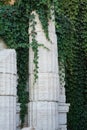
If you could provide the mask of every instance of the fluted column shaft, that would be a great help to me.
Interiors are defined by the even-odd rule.
[[[38,53],[39,57],[38,61],[39,65],[39,70],[37,82],[33,86],[33,78],[34,80],[33,74],[34,66],[33,59],[34,55],[32,50],[30,47],[29,54],[29,101],[30,99],[29,107],[29,111],[28,109],[29,115],[28,114],[29,122],[29,126],[31,126],[40,130],[58,130],[58,103],[57,103],[59,99],[59,80],[58,67],[58,63],[57,44],[57,40],[55,32],[55,26],[53,21],[51,19],[49,22],[49,33],[50,41],[46,39],[45,35],[43,30],[39,19],[37,14],[34,11],[35,19],[37,23],[35,28],[37,33],[36,38],[37,42],[42,44],[49,49],[42,48],[44,47],[39,47],[39,51]],[[30,34],[30,42],[32,42],[32,38]],[[29,33],[31,33],[31,27],[29,30]]]

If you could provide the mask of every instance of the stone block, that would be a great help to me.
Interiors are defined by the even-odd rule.
[[[30,83],[29,88],[29,100],[32,101],[58,101],[59,99],[59,87],[58,74],[52,73],[39,73],[38,76],[37,82],[33,87],[33,77],[34,79],[33,74],[29,76],[29,85]]]
[[[27,127],[22,129],[20,130],[36,130],[36,129],[31,127]]]
[[[67,125],[59,125],[59,130],[67,130]]]
[[[42,130],[42,129],[30,127],[26,127],[22,129],[20,130]]]
[[[16,130],[16,97],[8,96],[0,96],[0,130]]]
[[[40,48],[38,54],[39,58],[38,59],[38,66],[39,68],[38,69],[39,73],[57,73],[58,75],[58,63],[57,56],[52,52],[45,49],[43,51],[43,48]],[[29,65],[29,74],[33,73],[34,68],[33,57],[32,55],[29,57],[29,62],[30,60]],[[30,53],[32,54],[34,53]]]
[[[17,74],[17,70],[16,65],[17,64],[16,61],[16,54],[14,49],[3,49],[5,50],[1,50],[0,53],[0,73],[4,73]]]
[[[66,101],[66,96],[61,94],[60,93],[59,100],[60,103],[65,103]]]
[[[62,103],[58,103],[58,109],[59,107],[58,111],[59,115],[58,113],[59,117],[59,125],[66,125],[67,123],[67,113],[69,110],[69,108],[70,104]]]
[[[16,59],[16,55],[15,50],[11,49],[5,49],[0,51],[0,130],[16,130],[16,94],[17,80],[16,75],[17,77]]]
[[[44,45],[44,46],[43,48],[43,46],[40,46],[40,48],[46,49],[44,48],[45,47],[49,49],[49,50],[54,51],[54,54],[56,51],[56,55],[58,55],[57,50],[57,39],[55,34],[51,33],[49,33],[50,39],[50,40],[47,39],[44,33],[45,32],[38,32],[36,36],[36,40],[38,41],[39,45]],[[32,42],[32,37],[30,35],[30,42]],[[54,50],[55,48],[55,52]]]
[[[41,130],[58,130],[58,104],[55,102],[30,102],[29,105],[28,109],[29,115],[29,126],[34,126],[32,127],[37,128]]]
[[[8,74],[4,73],[6,74],[2,73],[0,73],[0,95],[11,95],[16,96],[16,91],[17,83],[17,79],[16,75]]]

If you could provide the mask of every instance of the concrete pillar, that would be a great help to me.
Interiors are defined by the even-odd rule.
[[[49,33],[50,41],[46,39],[43,29],[37,14],[34,12],[33,12],[35,15],[35,19],[37,23],[35,28],[36,28],[37,35],[36,38],[37,42],[42,44],[50,50],[48,50],[42,47],[39,47],[39,53],[38,51],[39,58],[38,60],[39,64],[39,68],[38,79],[34,86],[33,83],[34,79],[33,74],[34,66],[33,61],[33,57],[34,55],[32,50],[30,47],[29,54],[29,98],[30,102],[29,103],[28,114],[29,122],[28,120],[29,126],[40,129],[41,130],[59,130],[58,121],[58,110],[59,92],[59,78],[58,65],[58,61],[57,44],[57,40],[55,32],[55,26],[53,21],[51,19],[49,22]],[[29,28],[29,35],[31,32],[32,28]],[[30,34],[30,42],[32,41],[32,38]]]
[[[14,50],[12,49],[5,49],[0,51],[0,130],[16,130],[16,88],[17,84],[16,77],[17,79],[16,75],[17,73],[16,64],[16,54]]]

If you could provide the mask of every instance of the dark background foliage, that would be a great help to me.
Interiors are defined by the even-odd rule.
[[[68,130],[86,130],[87,128],[87,122],[86,124],[87,118],[87,101],[86,103],[87,97],[87,1],[83,0],[67,0],[63,1],[63,0],[58,2],[60,3],[58,4],[59,8],[59,12],[55,12],[57,13],[56,17],[57,27],[58,45],[59,49],[59,57],[60,61],[62,59],[64,60],[66,75],[65,79],[66,81],[66,86],[65,84],[66,89],[66,93],[67,101],[68,102],[71,104],[69,113],[68,114]]]

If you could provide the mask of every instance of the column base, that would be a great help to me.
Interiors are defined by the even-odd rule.
[[[67,130],[67,126],[65,125],[60,125],[59,128],[59,130]]]
[[[28,119],[29,118],[28,124],[29,122],[29,126],[36,128],[39,128],[34,130],[58,130],[58,104],[57,102],[53,102],[43,101],[45,102],[39,101],[39,102],[37,101],[35,102],[30,102],[29,105],[28,109],[29,115]]]
[[[58,103],[58,109],[59,123],[59,127],[60,129],[58,130],[67,130],[66,123],[67,125],[67,113],[69,110],[69,108],[70,104],[64,103]]]

